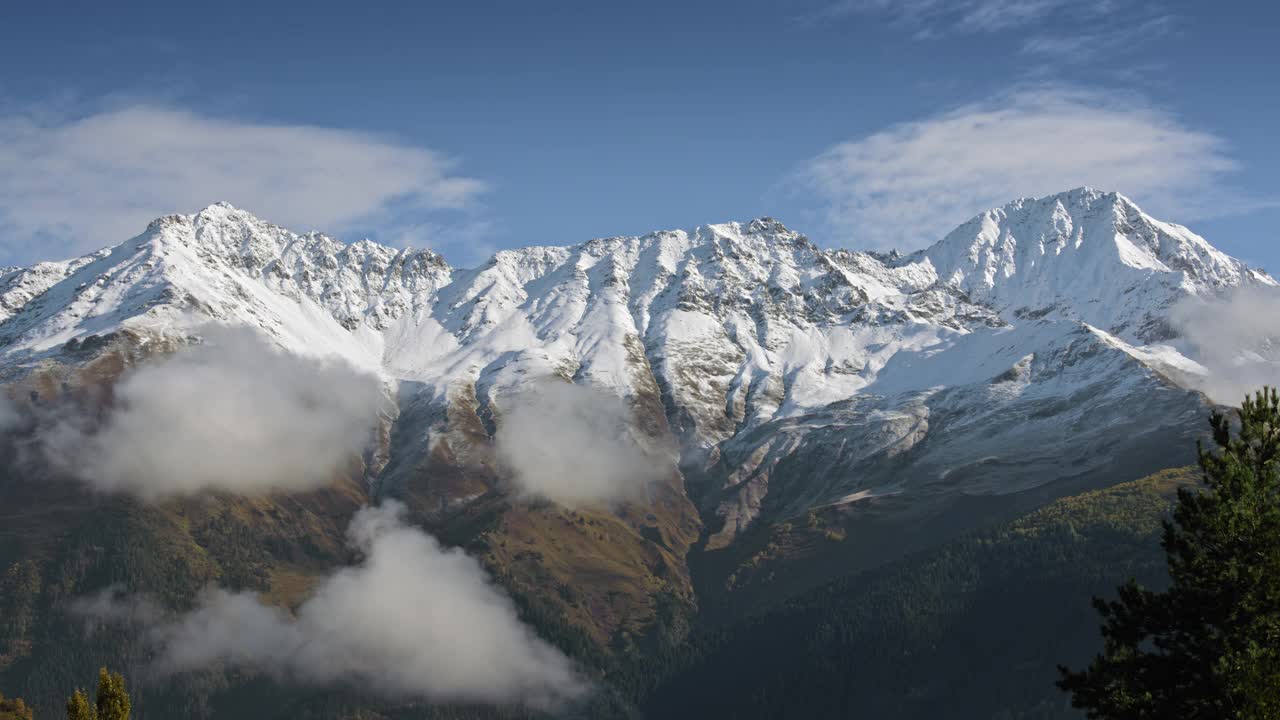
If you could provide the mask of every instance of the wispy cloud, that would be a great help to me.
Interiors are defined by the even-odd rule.
[[[277,124],[210,116],[165,106],[134,103],[74,117],[34,107],[7,114],[0,122],[0,262],[24,261],[76,254],[124,240],[141,232],[152,218],[169,213],[194,211],[221,199],[252,209],[272,221],[301,230],[315,228],[335,232],[377,224],[385,229],[390,215],[422,216],[471,208],[485,187],[483,182],[457,173],[453,160],[433,150],[364,132],[293,124]]]
[[[1175,116],[1132,95],[1103,93],[1057,87],[1038,87],[1019,90],[918,121],[896,125],[878,133],[836,145],[806,164],[799,176],[799,185],[820,199],[834,233],[848,245],[878,247],[918,247],[939,239],[945,232],[980,211],[1018,197],[1044,195],[1083,185],[1121,191],[1141,201],[1151,211],[1182,221],[1244,210],[1257,205],[1230,194],[1222,184],[1223,176],[1237,167],[1220,137],[1185,125]]]
[[[974,35],[1016,30],[1028,35],[1021,45],[1022,52],[1057,62],[1080,63],[1142,44],[1169,34],[1176,25],[1177,17],[1160,6],[1122,0],[1095,0],[1088,2],[1069,0],[842,0],[824,7],[809,18],[828,20],[852,15],[883,18],[921,40],[960,35]]]
[[[918,37],[922,38],[953,34],[981,33],[994,32],[1032,24],[1068,8],[1076,15],[1098,15],[1109,11],[1113,4],[1105,2],[1081,3],[1070,0],[843,0],[824,8],[818,15],[829,18],[851,15],[868,15],[886,17],[893,22],[910,30]]]
[[[1100,56],[1123,51],[1169,35],[1177,25],[1177,17],[1166,13],[1145,13],[1131,15],[1113,22],[1102,24],[1095,30],[1080,29],[1071,31],[1041,32],[1028,37],[1021,47],[1023,53],[1044,58],[1055,63],[1067,63],[1078,64],[1096,59]]]

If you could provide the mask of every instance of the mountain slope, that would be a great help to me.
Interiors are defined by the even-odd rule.
[[[399,386],[401,454],[381,480],[382,488],[404,488],[403,470],[431,463],[424,449],[443,441],[457,456],[489,432],[516,390],[533,377],[557,376],[610,389],[630,400],[657,443],[669,433],[696,500],[712,520],[711,547],[725,545],[762,515],[787,516],[832,503],[915,490],[993,494],[1050,482],[1088,468],[1054,469],[1054,458],[1101,442],[1124,398],[1150,398],[1150,412],[1137,419],[1161,435],[1188,427],[1200,401],[1182,388],[1202,369],[1177,342],[1168,311],[1180,299],[1274,280],[1221,253],[1187,229],[1150,218],[1123,196],[1084,188],[1037,200],[1020,200],[978,216],[930,248],[906,257],[821,249],[771,219],[592,241],[580,245],[503,251],[479,268],[458,271],[432,252],[396,250],[365,241],[346,245],[317,233],[297,235],[221,203],[191,216],[162,217],[136,239],[84,258],[9,272],[1,296],[0,349],[5,375],[13,377],[122,330],[138,338],[190,334],[208,320],[257,326],[297,353],[337,354]],[[1041,459],[1009,465],[999,450],[1016,446],[1042,446]]]
[[[1150,588],[1169,582],[1159,542],[1162,520],[1170,513],[1177,488],[1192,486],[1199,477],[1194,468],[1184,468],[1062,499],[1006,524],[966,536],[871,571],[819,587],[757,617],[695,637],[687,645],[655,662],[649,674],[667,677],[644,702],[647,718],[873,717],[878,718],[1079,718],[1066,696],[1054,686],[1057,665],[1085,663],[1098,649],[1098,618],[1090,603],[1092,595],[1114,597],[1116,587],[1134,576]]]

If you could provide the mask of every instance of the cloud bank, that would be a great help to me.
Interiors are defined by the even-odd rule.
[[[817,196],[840,243],[860,247],[915,249],[939,240],[948,231],[982,211],[1019,197],[1047,195],[1083,185],[1123,192],[1158,214],[1171,213],[1181,221],[1239,210],[1217,186],[1223,174],[1237,168],[1219,137],[1184,126],[1173,116],[1132,97],[1114,97],[1083,91],[1050,87],[1016,91],[984,103],[970,105],[920,121],[901,124],[860,139],[836,145],[809,162],[800,173],[799,185]]]
[[[436,152],[363,132],[300,125],[270,124],[214,117],[146,104],[112,109],[74,118],[14,114],[0,120],[0,208],[0,251],[6,262],[23,262],[56,254],[70,256],[123,241],[143,231],[150,219],[176,212],[193,212],[220,199],[252,209],[275,222],[298,229],[319,228],[335,232],[371,218],[385,228],[393,215],[467,208],[484,188],[480,181],[454,173],[453,162]]]
[[[299,357],[283,352],[253,330],[209,327],[202,331],[203,341],[157,361],[142,364],[125,376],[114,389],[114,403],[100,426],[88,427],[82,419],[65,420],[45,433],[44,444],[50,460],[99,490],[133,493],[145,499],[215,490],[247,494],[305,490],[327,485],[353,464],[369,440],[383,396],[378,381],[340,361]]]
[[[1266,385],[1280,387],[1280,288],[1256,286],[1241,288],[1225,296],[1207,300],[1187,299],[1175,306],[1171,316],[1175,327],[1190,346],[1194,357],[1207,371],[1198,388],[1217,403],[1238,406],[1243,398]]]
[[[390,502],[358,512],[348,530],[349,541],[365,556],[362,562],[325,578],[295,614],[262,603],[255,594],[208,590],[192,612],[159,620],[154,605],[104,594],[75,604],[74,612],[100,622],[142,621],[157,652],[154,668],[163,675],[219,666],[228,666],[266,673],[278,679],[316,685],[346,684],[394,698],[525,704],[550,709],[585,694],[587,688],[564,655],[535,636],[519,619],[512,601],[492,585],[480,565],[461,551],[443,549],[432,537],[403,522],[404,506]]]
[[[560,382],[547,382],[519,396],[513,407],[501,416],[495,436],[495,448],[501,462],[511,472],[515,489],[524,495],[548,499],[564,505],[609,504],[643,497],[647,486],[670,472],[670,460],[639,447],[631,430],[632,414],[623,399],[583,386]]]

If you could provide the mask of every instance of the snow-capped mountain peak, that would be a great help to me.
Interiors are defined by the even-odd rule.
[[[706,508],[724,520],[711,545],[726,542],[765,511],[785,515],[819,505],[912,491],[1001,493],[1088,469],[992,462],[1004,442],[1053,446],[1101,441],[1136,392],[1143,397],[1150,427],[1183,429],[1201,400],[1170,381],[1199,367],[1166,343],[1174,336],[1169,311],[1178,300],[1249,284],[1276,284],[1182,227],[1153,219],[1120,194],[1082,188],[1044,198],[1019,200],[976,216],[931,247],[908,256],[823,249],[771,218],[592,240],[578,245],[501,250],[480,267],[456,270],[431,250],[396,249],[365,240],[348,244],[315,232],[299,235],[221,202],[194,214],[160,217],[135,239],[82,258],[7,271],[0,278],[0,352],[6,377],[15,378],[46,361],[71,360],[88,339],[119,333],[187,336],[208,321],[257,327],[296,353],[337,355],[412,390],[400,415],[424,448],[457,432],[463,416],[490,430],[499,410],[532,379],[556,376],[614,391],[648,414],[645,424],[669,433]]]
[[[1024,198],[976,216],[930,248],[915,255],[933,264],[941,282],[958,288],[975,300],[1005,312],[1041,317],[1052,314],[1084,321],[1135,342],[1147,342],[1166,338],[1169,330],[1160,322],[1171,304],[1188,295],[1209,295],[1243,284],[1275,284],[1270,277],[1224,254],[1185,227],[1155,220],[1124,195],[1084,187],[1044,198]]]

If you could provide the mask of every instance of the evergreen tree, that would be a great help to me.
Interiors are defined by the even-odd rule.
[[[105,667],[100,669],[95,703],[91,705],[84,691],[77,689],[66,703],[67,715],[68,720],[129,720],[131,709],[131,701],[125,688],[123,676],[119,673],[110,673]]]
[[[1214,448],[1198,452],[1205,487],[1199,491],[1181,489],[1172,521],[1165,523],[1162,545],[1166,553],[1171,584],[1165,592],[1154,592],[1132,581],[1120,589],[1117,601],[1093,601],[1103,620],[1104,651],[1082,672],[1060,668],[1059,687],[1072,694],[1073,706],[1086,709],[1089,718],[1120,719],[1194,718],[1202,720],[1280,718],[1280,398],[1274,389],[1265,388],[1238,409],[1238,423],[1216,411],[1210,418]]]
[[[129,720],[131,709],[131,701],[125,688],[123,676],[119,673],[110,673],[105,667],[100,669],[96,701],[97,720]]]
[[[95,720],[96,713],[82,690],[77,689],[74,693],[68,700],[66,704],[67,720]]]

